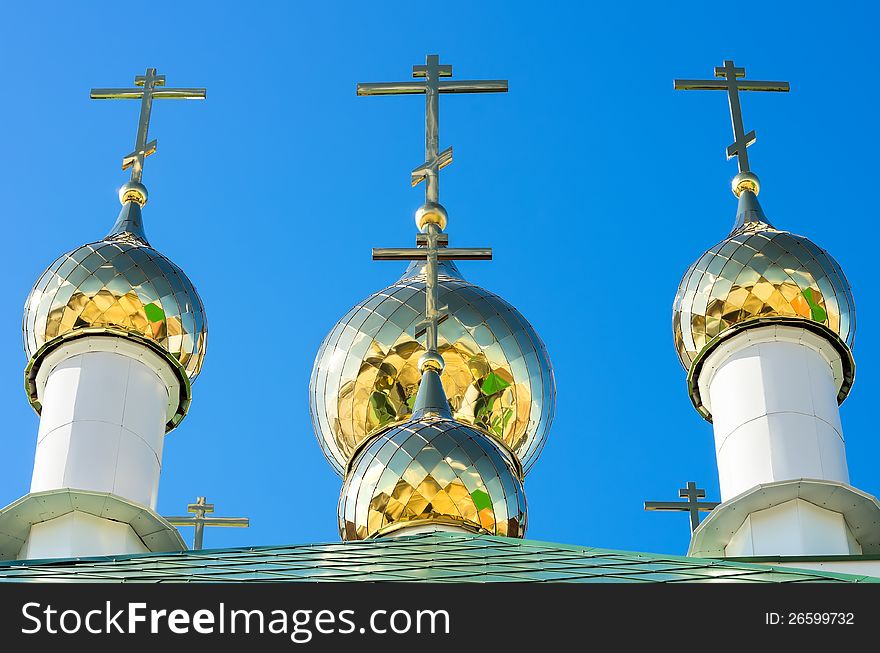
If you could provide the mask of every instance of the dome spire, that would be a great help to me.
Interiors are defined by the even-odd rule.
[[[765,215],[757,197],[760,190],[760,183],[756,175],[750,172],[737,174],[732,181],[732,189],[738,200],[738,205],[735,222],[731,233],[732,233],[748,224],[761,225],[768,227],[773,227]]]
[[[131,169],[130,181],[119,190],[119,197],[122,207],[116,222],[107,237],[125,233],[133,235],[143,242],[148,243],[145,235],[141,210],[147,201],[148,193],[142,182],[144,164],[147,157],[157,150],[157,140],[147,141],[153,99],[206,99],[206,88],[165,88],[165,75],[157,75],[157,68],[147,68],[145,75],[135,76],[135,88],[101,88],[91,89],[90,99],[140,99],[141,103],[134,150],[123,158],[122,165],[123,170]]]
[[[757,176],[751,171],[747,149],[757,140],[755,130],[745,133],[739,91],[789,92],[790,88],[789,82],[745,80],[745,68],[736,66],[732,60],[725,60],[723,65],[714,69],[715,77],[722,79],[702,80],[674,80],[674,90],[723,90],[727,91],[734,141],[726,151],[728,160],[736,156],[739,172],[732,181],[732,191],[739,200],[737,214],[732,232],[749,223],[760,223],[770,226],[757,199],[760,188],[760,182]]]
[[[439,203],[439,170],[452,162],[452,147],[439,153],[439,93],[463,93],[508,92],[507,80],[441,82],[440,77],[452,77],[452,66],[439,64],[439,55],[426,55],[426,65],[413,65],[413,78],[425,78],[423,82],[357,83],[357,95],[362,96],[424,93],[426,97],[425,130],[425,161],[412,171],[411,178],[413,187],[426,180],[425,203],[416,211],[415,219],[419,232],[415,248],[373,248],[373,260],[396,260],[425,261],[426,295],[425,319],[417,326],[416,337],[426,335],[426,351],[419,361],[419,369],[425,381],[426,371],[432,371],[437,378],[421,384],[415,406],[436,408],[440,398],[436,391],[439,386],[440,393],[439,375],[443,368],[443,359],[437,349],[438,325],[448,317],[445,307],[438,307],[438,269],[440,261],[471,260],[490,260],[492,256],[491,248],[448,248],[448,234],[443,233],[448,221],[447,210]],[[441,402],[449,409],[444,395]]]
[[[417,82],[357,83],[358,96],[414,94],[424,94],[426,99],[425,118],[425,161],[411,171],[411,183],[413,187],[425,180],[425,203],[416,211],[415,220],[420,232],[417,237],[417,247],[425,248],[429,234],[427,228],[432,222],[436,227],[436,246],[444,248],[444,254],[439,257],[439,264],[447,274],[461,277],[453,260],[472,259],[482,260],[491,259],[491,250],[447,250],[448,235],[442,232],[446,228],[448,216],[439,199],[439,175],[442,168],[452,163],[452,146],[439,152],[439,94],[444,93],[475,93],[508,92],[508,80],[474,80],[440,81],[440,77],[452,77],[452,65],[440,64],[438,55],[427,55],[425,65],[413,65],[412,77],[425,80]],[[385,257],[413,261],[402,277],[407,278],[413,276],[415,261],[426,260],[424,254],[414,258],[406,256]],[[437,271],[435,264],[434,277],[436,286]],[[374,250],[374,259],[378,260],[377,254],[378,250]],[[467,251],[473,255],[461,255]],[[428,275],[427,266],[423,274]],[[441,322],[443,317],[438,314]]]

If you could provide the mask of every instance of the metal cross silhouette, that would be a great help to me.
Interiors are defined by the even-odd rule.
[[[153,99],[206,99],[206,88],[165,88],[165,75],[156,75],[156,68],[147,68],[145,75],[135,76],[135,86],[141,88],[114,88],[92,89],[90,93],[90,99],[141,99],[141,106],[134,151],[123,158],[122,170],[131,169],[131,182],[141,183],[145,158],[156,151],[157,140],[147,141]]]
[[[426,204],[439,204],[439,170],[452,162],[452,147],[439,153],[439,93],[475,93],[508,92],[508,82],[503,80],[476,81],[472,80],[454,81],[440,81],[440,77],[452,77],[452,66],[439,64],[439,55],[427,55],[425,65],[413,65],[413,78],[424,78],[424,82],[357,83],[357,96],[381,95],[426,94],[425,149],[425,161],[411,172],[411,178],[413,187],[426,179],[426,189],[425,194]]]
[[[715,77],[724,80],[674,80],[674,90],[727,90],[732,124],[734,135],[734,142],[727,149],[727,159],[737,156],[739,172],[750,172],[747,149],[756,139],[756,134],[754,130],[747,133],[744,132],[742,113],[739,96],[739,91],[764,91],[787,92],[791,89],[788,82],[775,82],[744,80],[746,68],[736,67],[732,60],[725,60],[723,66],[714,68]]]
[[[198,496],[196,503],[188,504],[187,508],[189,513],[196,513],[192,516],[176,516],[164,517],[173,526],[194,526],[195,530],[193,546],[193,550],[199,550],[203,548],[204,526],[231,527],[238,527],[245,528],[249,527],[249,518],[206,517],[206,513],[214,513],[214,504],[206,504],[206,497]]]
[[[679,488],[679,496],[687,500],[683,502],[662,502],[646,501],[644,504],[644,509],[650,511],[682,511],[690,513],[691,529],[693,532],[699,525],[700,521],[699,516],[699,512],[709,512],[718,506],[719,502],[701,502],[697,500],[706,497],[706,490],[697,488],[696,483],[688,481],[685,488]]]

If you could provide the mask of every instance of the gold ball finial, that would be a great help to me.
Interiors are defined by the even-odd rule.
[[[444,360],[439,353],[431,351],[427,351],[418,359],[418,368],[420,372],[424,374],[427,370],[431,370],[440,374],[445,366]]]
[[[737,198],[739,197],[744,190],[748,190],[752,192],[757,196],[760,190],[760,182],[757,176],[751,172],[741,172],[732,179],[732,191]]]
[[[129,202],[136,202],[142,207],[147,203],[148,195],[146,187],[142,184],[137,182],[128,182],[119,189],[119,196],[120,202],[124,205]]]
[[[415,221],[417,226],[420,231],[424,232],[429,224],[434,224],[438,225],[441,231],[445,229],[448,221],[448,216],[444,207],[438,203],[428,202],[417,210],[415,216]]]

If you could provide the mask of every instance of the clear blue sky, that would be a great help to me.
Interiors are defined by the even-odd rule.
[[[174,86],[207,86],[206,103],[156,103],[151,133],[160,142],[143,178],[152,194],[144,215],[151,243],[185,269],[203,296],[209,318],[211,343],[189,416],[166,440],[159,510],[177,514],[199,493],[216,503],[219,515],[252,517],[250,531],[216,529],[205,536],[208,547],[336,540],[336,504],[341,481],[326,464],[311,430],[307,389],[310,369],[322,337],[352,304],[399,276],[394,263],[371,263],[370,247],[409,244],[423,191],[410,189],[407,176],[423,155],[423,102],[416,98],[357,98],[355,82],[405,80],[412,66],[434,51],[462,78],[509,78],[510,94],[442,98],[441,147],[455,146],[456,162],[444,171],[442,191],[454,244],[495,247],[496,261],[461,265],[467,277],[514,303],[542,335],[556,368],[558,413],[545,452],[525,483],[530,507],[530,538],[605,547],[683,553],[688,543],[687,515],[642,512],[644,499],[670,499],[691,478],[719,496],[711,427],[692,410],[670,336],[671,306],[680,276],[698,255],[728,233],[736,208],[728,183],[737,168],[723,156],[732,134],[723,93],[673,93],[673,77],[706,77],[727,57],[746,67],[750,78],[790,80],[791,94],[744,94],[745,128],[758,130],[750,162],[763,181],[762,206],[775,225],[809,236],[839,259],[853,287],[858,309],[857,382],[842,411],[853,485],[880,494],[875,400],[880,388],[880,312],[871,287],[876,262],[877,92],[875,3],[785,2],[736,9],[724,3],[619,3],[445,2],[428,11],[413,3],[211,3],[7,3],[0,11],[0,49],[4,63],[0,169],[3,275],[8,308],[0,316],[0,407],[5,417],[0,504],[8,504],[28,490],[38,422],[22,391],[21,307],[34,280],[60,253],[105,234],[119,211],[115,191],[127,178],[118,165],[133,144],[137,104],[88,101],[92,86],[127,86],[152,65]]]

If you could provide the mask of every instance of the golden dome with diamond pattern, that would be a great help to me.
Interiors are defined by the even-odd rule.
[[[368,439],[355,453],[347,468],[338,508],[340,534],[344,540],[362,540],[422,525],[434,527],[440,525],[500,536],[524,538],[527,522],[527,506],[521,478],[522,472],[516,457],[494,438],[489,437],[482,431],[452,418],[437,367],[423,360],[424,373],[411,418],[404,423],[388,427]]]
[[[673,309],[673,330],[676,349],[682,365],[688,370],[706,344],[730,327],[750,320],[767,317],[798,317],[820,323],[835,333],[852,348],[855,331],[855,307],[851,289],[842,269],[832,256],[807,238],[775,228],[767,220],[753,190],[740,190],[736,225],[729,236],[705,252],[686,272],[679,286]]]
[[[154,342],[179,362],[190,379],[195,379],[201,368],[207,346],[207,324],[203,304],[195,288],[182,269],[149,245],[143,230],[140,205],[129,200],[124,205],[115,226],[104,239],[78,247],[55,260],[38,279],[26,300],[23,321],[24,348],[30,359],[48,343],[82,329],[103,327],[128,333]]]
[[[439,266],[439,304],[448,306],[449,318],[439,325],[439,352],[446,363],[442,381],[456,421],[476,427],[501,442],[518,457],[526,473],[540,454],[553,417],[555,400],[555,384],[549,356],[538,334],[516,309],[495,294],[464,280],[454,263],[442,260]],[[414,336],[424,311],[424,262],[412,263],[399,281],[355,305],[331,330],[318,351],[310,382],[310,405],[314,429],[328,462],[341,474],[356,449],[372,434],[410,417],[420,379],[417,361],[426,349]]]

